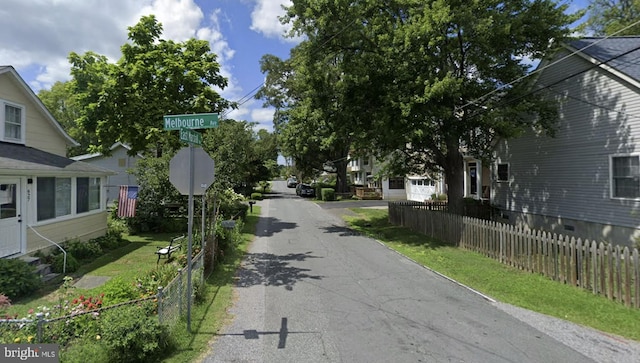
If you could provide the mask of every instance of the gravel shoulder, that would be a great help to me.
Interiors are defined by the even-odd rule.
[[[501,310],[524,322],[542,332],[552,337],[575,350],[580,352],[598,362],[607,363],[635,363],[640,362],[640,343],[632,340],[599,331],[563,320],[538,313],[511,305],[495,301],[494,305]]]

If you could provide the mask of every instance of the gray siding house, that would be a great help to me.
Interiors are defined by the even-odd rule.
[[[496,147],[491,182],[491,202],[499,209],[503,221],[532,228],[604,242],[632,246],[640,236],[640,61],[640,37],[597,38],[573,40],[552,58],[539,64],[535,92],[544,92],[558,105],[559,117],[555,138],[529,131],[518,138],[500,141]]]
[[[119,189],[120,185],[138,186],[137,178],[129,172],[135,168],[138,160],[144,156],[139,154],[132,156],[128,155],[130,147],[117,141],[111,147],[111,156],[105,156],[100,153],[86,154],[72,157],[73,160],[80,161],[96,166],[114,171],[116,174],[108,176],[105,185],[107,204],[110,205],[118,199],[119,193]]]

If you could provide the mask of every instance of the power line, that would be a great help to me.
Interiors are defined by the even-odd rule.
[[[629,54],[640,50],[640,46],[639,46],[616,55],[608,59],[603,61],[599,61],[584,69],[569,75],[553,82],[552,83],[528,92],[515,98],[501,102],[497,105],[503,107],[538,92],[548,89],[573,77],[577,76],[590,70],[606,64],[612,61]],[[476,114],[472,114],[467,117],[471,118],[476,117],[487,111],[483,110],[479,110]],[[561,58],[566,60],[566,57]]]
[[[603,38],[580,49],[576,50],[552,63],[537,69],[532,72],[518,78],[491,91],[479,97],[468,102],[459,108],[461,110],[469,106],[474,105],[478,105],[478,103],[487,97],[493,94],[502,90],[507,87],[519,82],[528,77],[538,73],[567,59],[574,55],[580,53],[584,50],[593,46],[601,42],[614,36],[619,33],[639,24],[640,24],[640,20],[639,20],[609,35],[604,36]]]

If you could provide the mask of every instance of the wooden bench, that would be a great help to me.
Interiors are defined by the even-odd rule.
[[[181,249],[181,243],[177,243],[181,241],[186,237],[184,236],[180,236],[172,239],[171,240],[169,245],[165,247],[157,247],[157,251],[155,252],[158,256],[157,264],[158,263],[159,263],[161,257],[165,256],[168,260],[169,259],[171,258],[171,254],[178,250],[179,249]]]

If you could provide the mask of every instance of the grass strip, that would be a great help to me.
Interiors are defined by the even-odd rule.
[[[210,347],[216,336],[232,317],[227,310],[233,304],[233,290],[236,273],[247,250],[255,235],[255,231],[261,211],[259,206],[254,205],[252,212],[248,213],[247,217],[244,222],[240,244],[234,249],[225,253],[224,259],[220,260],[211,275],[206,279],[205,290],[203,299],[192,307],[191,333],[187,332],[185,319],[172,330],[178,346],[175,352],[162,361],[172,363],[202,361],[210,351]]]

